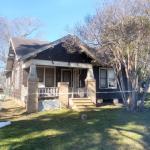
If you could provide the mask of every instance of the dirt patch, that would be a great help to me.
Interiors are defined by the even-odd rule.
[[[9,100],[0,101],[0,120],[11,120],[16,119],[24,115],[25,113],[25,108],[20,105],[13,100],[9,99]]]

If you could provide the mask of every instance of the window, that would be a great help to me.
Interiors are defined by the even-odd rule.
[[[45,68],[45,87],[54,87],[54,68]]]
[[[114,70],[110,68],[105,68],[107,69],[103,68],[100,68],[99,73],[99,82],[100,88],[117,88],[117,84]]]
[[[37,70],[37,74],[39,81],[40,82],[44,82],[44,68],[42,68],[38,67]]]
[[[54,68],[42,67],[37,67],[37,74],[39,81],[39,87],[54,87],[55,85],[55,73]]]
[[[117,86],[116,82],[115,73],[113,69],[108,69],[108,87],[111,88],[116,88]]]
[[[105,69],[100,69],[100,87],[103,88],[107,88],[107,70]]]

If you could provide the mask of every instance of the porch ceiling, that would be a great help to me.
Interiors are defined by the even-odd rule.
[[[23,68],[27,68],[30,67],[31,64],[43,66],[55,66],[64,67],[79,68],[92,68],[92,65],[87,63],[79,63],[69,62],[55,61],[42,60],[36,59],[32,59],[28,61],[23,64]]]

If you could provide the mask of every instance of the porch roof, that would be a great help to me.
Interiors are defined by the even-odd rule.
[[[92,64],[86,63],[78,63],[68,62],[54,61],[44,60],[32,59],[28,61],[23,64],[23,68],[29,68],[32,64],[42,66],[53,66],[54,67],[55,66],[62,67],[77,68],[92,68]]]

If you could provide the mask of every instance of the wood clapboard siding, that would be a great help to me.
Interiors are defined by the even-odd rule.
[[[29,67],[28,69],[24,69],[22,70],[23,72],[23,86],[27,87],[27,82],[29,71]]]
[[[13,68],[12,73],[13,71],[12,76],[12,81],[13,81],[12,85],[13,83],[12,88],[12,96],[16,99],[21,100],[21,91],[23,80],[23,73],[22,66],[22,62],[15,62]],[[18,80],[16,83],[16,78]],[[18,76],[17,74],[18,72]]]

